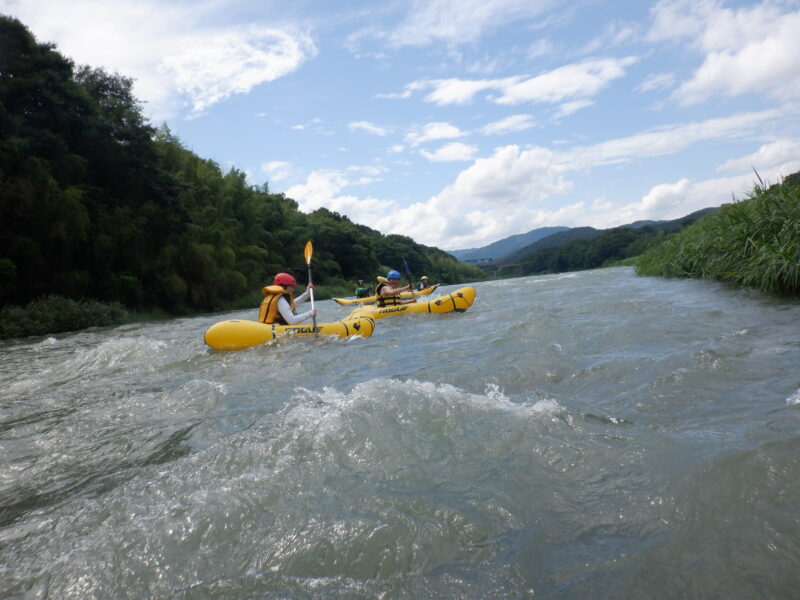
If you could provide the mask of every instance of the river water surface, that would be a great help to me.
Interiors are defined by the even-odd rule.
[[[398,316],[378,320],[371,339],[293,338],[237,352],[216,352],[203,345],[204,329],[224,318],[256,318],[254,310],[2,342],[0,377],[0,598],[797,598],[800,591],[800,304],[709,282],[639,278],[626,268],[478,283],[474,306],[463,314]],[[339,320],[349,309],[328,301],[318,303],[321,321]]]

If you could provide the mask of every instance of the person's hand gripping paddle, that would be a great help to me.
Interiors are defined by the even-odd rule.
[[[311,260],[313,252],[313,247],[310,239],[305,246],[304,254],[308,269],[308,281],[310,285],[312,283]],[[312,287],[310,290],[310,299],[312,312],[315,310],[314,301],[314,292]],[[316,315],[312,315],[315,337],[318,337],[317,325],[316,320]]]

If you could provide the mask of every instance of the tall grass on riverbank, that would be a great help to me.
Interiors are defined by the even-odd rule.
[[[800,177],[796,174],[785,179],[783,183],[768,187],[764,184],[756,186],[746,199],[726,205],[648,251],[639,258],[636,267],[637,274],[667,277],[688,277],[721,280],[737,285],[784,295],[800,296]]]
[[[76,301],[55,295],[51,295],[34,300],[25,306],[8,306],[0,310],[0,339],[13,338],[72,331],[94,326],[101,326],[118,324],[126,321],[129,317],[128,311],[119,303],[104,303],[88,300]]]

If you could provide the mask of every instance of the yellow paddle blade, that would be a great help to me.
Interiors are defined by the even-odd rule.
[[[305,248],[304,252],[305,258],[307,265],[310,265],[313,251],[313,247],[311,241],[309,240],[306,245]]]

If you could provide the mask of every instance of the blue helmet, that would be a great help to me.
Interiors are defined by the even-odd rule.
[[[401,278],[400,273],[396,270],[390,270],[387,274],[387,279],[399,279]]]

